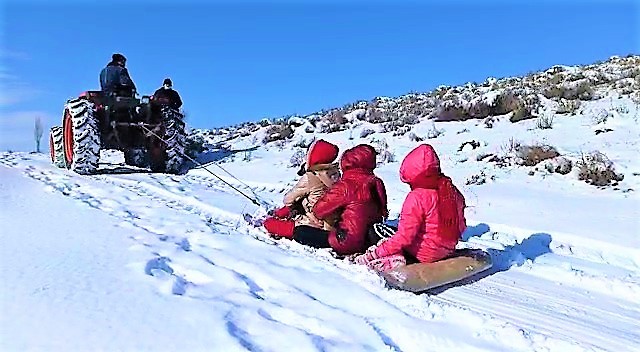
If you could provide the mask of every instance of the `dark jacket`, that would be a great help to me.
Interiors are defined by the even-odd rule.
[[[339,214],[339,219],[335,230],[329,233],[329,242],[332,248],[339,254],[345,255],[364,252],[366,248],[366,238],[369,227],[376,222],[380,222],[388,216],[386,191],[383,182],[372,172],[376,165],[375,151],[370,145],[359,145],[344,152],[341,158],[342,178],[333,185],[316,203],[313,209],[314,214],[320,219],[326,219]]]
[[[153,94],[154,99],[162,105],[167,105],[177,110],[182,106],[182,101],[178,92],[170,88],[161,87],[155,91],[154,96]]]
[[[100,73],[100,80],[101,90],[107,93],[115,92],[119,95],[132,95],[136,91],[136,87],[128,73],[127,69],[114,62],[110,62]]]

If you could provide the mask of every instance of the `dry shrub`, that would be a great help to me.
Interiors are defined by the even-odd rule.
[[[521,146],[517,147],[516,151],[517,155],[521,160],[521,164],[527,166],[533,166],[545,160],[551,159],[556,157],[560,155],[557,150],[553,147],[549,145],[534,145],[530,146]]]
[[[511,91],[507,90],[498,95],[495,99],[492,108],[492,115],[504,115],[509,113],[515,110],[522,104],[519,98]]]
[[[601,152],[596,151],[589,154],[582,154],[581,160],[576,163],[578,170],[578,178],[592,185],[599,186],[615,185],[624,179],[624,175],[616,173],[613,163]]]
[[[306,152],[300,149],[297,149],[291,157],[289,163],[289,167],[300,167],[301,164],[305,162],[306,158]]]
[[[573,114],[577,111],[581,104],[579,100],[573,100],[561,99],[559,103],[559,105],[556,112],[559,114]]]
[[[272,125],[267,128],[265,135],[263,139],[263,144],[275,141],[280,141],[291,138],[293,136],[294,132],[291,126],[282,124]]]
[[[553,99],[562,98],[572,100],[578,99],[583,100],[591,100],[595,95],[591,82],[587,79],[580,79],[575,81],[569,82],[563,84],[550,86],[543,89],[542,94],[549,99]]]
[[[537,118],[536,125],[537,129],[552,129],[554,120],[554,116],[551,114],[543,114]]]
[[[366,128],[362,130],[360,134],[360,138],[365,138],[372,134],[376,133],[375,132],[374,130],[367,128]]]
[[[559,85],[552,85],[543,89],[542,94],[548,99],[560,98],[564,95],[564,90],[563,86]]]
[[[469,116],[465,108],[456,104],[452,102],[443,102],[434,112],[435,117],[435,121],[445,122],[450,121],[463,121],[469,119]]]
[[[417,135],[413,132],[412,131],[409,135],[409,139],[414,142],[420,142],[424,141],[424,138]]]
[[[473,150],[474,150],[479,147],[480,147],[480,142],[476,141],[477,140],[474,140],[470,141],[466,141],[462,143],[458,149],[458,152],[464,151],[463,150],[466,145],[470,145],[472,149]]]
[[[531,107],[524,105],[520,105],[519,107],[514,110],[509,120],[513,123],[529,119],[534,118]]]
[[[479,118],[477,119],[485,118],[492,114],[492,107],[484,101],[477,101],[472,104],[469,107],[467,114],[472,118]]]

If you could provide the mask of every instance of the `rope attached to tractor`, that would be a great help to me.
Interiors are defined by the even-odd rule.
[[[265,206],[266,202],[262,201],[262,204],[259,199],[259,198],[253,191],[250,187],[240,180],[216,163],[213,163],[221,169],[226,173],[242,184],[250,189],[253,194],[255,198],[253,198],[246,194],[244,192],[214,173],[208,169],[207,169],[205,165],[199,162],[179,150],[178,153],[209,173],[243,196],[249,200],[254,204],[260,207]],[[153,131],[148,128],[143,124],[139,124],[139,127],[149,134],[154,136],[167,145],[169,144],[161,137]]]

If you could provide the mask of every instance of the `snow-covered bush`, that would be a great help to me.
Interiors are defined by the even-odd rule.
[[[360,133],[360,138],[365,138],[374,133],[375,133],[375,131],[369,128],[364,128]]]
[[[480,147],[480,143],[478,141],[474,140],[470,141],[466,141],[462,143],[458,149],[458,153],[459,152],[463,151],[466,146],[468,145],[470,146],[472,150],[474,150],[479,147]]]
[[[536,127],[539,129],[551,129],[553,126],[554,117],[553,114],[549,113],[544,113],[537,118],[536,123]]]
[[[613,163],[609,160],[607,156],[600,152],[596,151],[588,154],[583,154],[580,160],[576,164],[578,171],[578,178],[590,184],[597,186],[605,186],[611,184],[615,185],[618,182],[624,180],[624,175],[616,173]]]
[[[384,139],[380,140],[375,139],[371,141],[371,144],[374,148],[377,154],[376,159],[376,164],[381,165],[387,163],[395,162],[396,160],[395,154],[389,147],[388,143]]]
[[[557,110],[557,114],[573,114],[577,111],[580,106],[581,105],[580,100],[574,100],[560,99],[559,104]]]
[[[294,153],[291,157],[289,163],[289,167],[298,167],[304,163],[306,159],[306,155],[305,151],[299,149],[294,152]]]
[[[187,135],[185,141],[186,143],[184,151],[186,155],[192,158],[196,158],[198,154],[199,154],[206,150],[204,138],[200,135]]]
[[[294,132],[291,126],[283,124],[278,124],[276,125],[272,125],[267,128],[265,135],[263,139],[263,144],[275,141],[280,141],[288,139],[293,136]]]
[[[408,137],[410,138],[408,139],[414,142],[420,142],[424,141],[424,138],[417,135],[413,132],[411,132]]]
[[[437,128],[434,122],[433,121],[430,128],[427,132],[427,133],[426,137],[429,139],[433,139],[438,137],[441,136],[444,132],[443,130],[437,129]]]
[[[570,173],[573,167],[573,163],[570,159],[563,157],[559,156],[545,161],[544,166],[547,171],[551,173],[556,173],[564,175]]]
[[[296,143],[292,146],[306,149],[316,140],[316,137],[317,136],[313,135],[309,137],[301,136],[296,142]]]
[[[486,179],[487,177],[484,171],[480,171],[480,173],[471,175],[465,182],[466,185],[481,185],[487,183]]]

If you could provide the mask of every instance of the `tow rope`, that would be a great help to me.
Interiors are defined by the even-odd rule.
[[[267,203],[263,201],[262,203],[256,198],[259,198],[248,185],[238,179],[226,170],[216,163],[213,163],[220,168],[225,172],[238,181],[247,187],[251,190],[255,197],[253,198],[246,194],[236,187],[211,171],[203,164],[194,159],[179,150],[178,153],[209,173],[246,198],[259,207],[262,207]],[[149,134],[154,136],[167,145],[169,144],[161,137],[153,131],[148,128],[142,124],[139,124],[139,128],[140,127]]]

